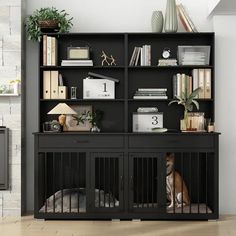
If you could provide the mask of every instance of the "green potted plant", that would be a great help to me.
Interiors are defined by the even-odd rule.
[[[60,11],[53,7],[49,8],[49,7],[45,8],[42,8],[38,10],[35,10],[32,15],[29,16],[26,20],[26,26],[27,36],[29,40],[36,41],[40,41],[42,36],[42,34],[46,29],[47,33],[50,30],[54,32],[55,32],[55,30],[60,33],[66,32],[70,31],[68,30],[73,26],[72,21],[73,18],[68,18],[69,14],[67,14],[64,9]]]
[[[92,112],[88,112],[88,120],[92,125],[91,132],[99,132],[102,130],[98,127],[101,127],[101,122],[103,118],[104,112],[98,109],[96,111]]]
[[[174,103],[178,103],[176,104],[184,106],[184,127],[180,130],[186,130],[188,126],[188,112],[191,112],[193,109],[195,104],[198,111],[199,109],[199,103],[195,100],[194,99],[199,93],[201,90],[200,86],[199,88],[195,89],[191,94],[188,94],[186,90],[184,93],[183,91],[182,96],[176,96],[176,99],[172,100],[168,105],[170,105]]]

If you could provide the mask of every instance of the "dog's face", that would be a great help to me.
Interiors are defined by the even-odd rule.
[[[174,153],[167,153],[166,156],[166,174],[168,175],[173,171],[174,167],[174,160],[175,158]]]

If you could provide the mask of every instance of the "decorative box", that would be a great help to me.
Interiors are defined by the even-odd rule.
[[[91,79],[90,77],[83,80],[83,99],[115,99],[115,82],[111,80],[105,79]]]
[[[156,128],[163,128],[163,114],[162,112],[144,113],[146,112],[141,113],[135,112],[133,114],[133,132],[155,132],[151,129]]]

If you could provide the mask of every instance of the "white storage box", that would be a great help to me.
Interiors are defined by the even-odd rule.
[[[144,113],[146,112],[140,113],[134,112],[133,115],[133,132],[155,132],[151,129],[156,128],[163,128],[163,114],[162,112]]]
[[[196,46],[192,45],[194,46],[178,46],[178,59],[179,65],[209,65],[210,61],[210,46]]]
[[[87,78],[83,80],[83,99],[115,99],[115,82],[111,80],[105,79],[95,79]]]

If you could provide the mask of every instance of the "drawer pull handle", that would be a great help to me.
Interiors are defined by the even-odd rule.
[[[73,142],[78,144],[82,144],[85,143],[83,144],[88,143],[90,142],[87,140],[73,140]]]

